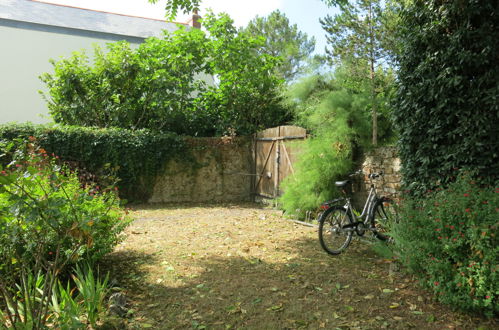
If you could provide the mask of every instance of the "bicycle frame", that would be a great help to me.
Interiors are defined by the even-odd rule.
[[[347,196],[346,192],[343,190],[345,197],[329,201],[322,204],[328,207],[337,204],[342,201],[346,201],[343,207],[349,215],[350,213],[351,218],[354,222],[343,227],[342,229],[346,231],[355,231],[359,234],[358,226],[363,225],[369,228],[364,228],[360,230],[372,230],[369,225],[370,220],[373,215],[374,206],[378,198],[375,186],[373,183],[371,183],[369,193],[364,205],[362,211],[360,215],[356,215],[355,209],[352,204],[351,197]]]
[[[354,211],[355,209],[351,202],[351,198],[346,198],[347,200],[346,208],[347,212],[349,212],[352,217],[352,219],[357,220],[361,219],[364,224],[367,224],[371,217],[375,202],[377,201],[377,195],[376,190],[374,184],[371,183],[369,193],[362,210],[361,214],[357,216]]]
[[[321,208],[325,211],[318,218],[319,224],[318,231],[320,244],[325,251],[332,255],[338,255],[350,245],[354,231],[358,236],[362,236],[368,231],[372,232],[375,237],[381,240],[388,240],[389,237],[385,231],[384,223],[392,218],[393,213],[390,207],[390,199],[378,195],[374,180],[382,176],[383,172],[371,173],[367,176],[370,180],[370,188],[361,213],[360,213],[353,207],[351,194],[347,193],[346,188],[350,181],[348,180],[335,182],[336,187],[341,188],[344,197],[322,203]],[[384,205],[388,205],[388,216],[385,210]],[[359,171],[349,177],[363,173]]]

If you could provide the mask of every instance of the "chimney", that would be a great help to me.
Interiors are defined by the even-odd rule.
[[[201,23],[200,21],[201,17],[198,13],[198,11],[196,8],[193,12],[192,18],[190,19],[189,20],[187,23],[194,28],[200,29],[201,27]]]

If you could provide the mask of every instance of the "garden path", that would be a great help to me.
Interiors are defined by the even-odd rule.
[[[456,313],[434,301],[431,295],[418,288],[415,280],[401,272],[392,271],[391,262],[380,257],[371,250],[369,242],[354,240],[348,250],[340,256],[332,257],[323,252],[318,243],[316,229],[284,220],[278,211],[261,208],[255,205],[228,205],[224,206],[150,206],[134,208],[131,214],[135,220],[127,230],[128,238],[106,259],[104,264],[129,299],[129,313],[123,324],[130,328],[179,329],[320,329],[378,329],[382,328],[459,329],[491,329],[497,326],[497,321]]]

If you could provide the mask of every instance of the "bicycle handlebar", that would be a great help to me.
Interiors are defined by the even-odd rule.
[[[372,180],[372,179],[376,179],[384,175],[383,171],[381,171],[377,173],[376,172],[367,174],[367,177]],[[359,170],[353,173],[348,175],[349,177],[353,177],[358,175],[365,174],[361,171],[363,170]]]
[[[385,172],[381,171],[377,173],[372,173],[368,174],[368,178],[371,179],[375,179],[380,177],[384,175],[384,173]],[[353,173],[349,174],[349,177],[352,177],[363,174],[363,171],[361,170],[359,170]]]
[[[384,175],[383,171],[378,172],[380,173],[370,173],[368,176],[369,179],[375,179],[380,177]]]
[[[353,173],[349,174],[349,177],[352,177],[363,174],[362,170],[359,170]]]

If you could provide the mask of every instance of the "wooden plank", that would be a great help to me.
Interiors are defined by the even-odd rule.
[[[294,169],[292,165],[292,163],[289,156],[287,149],[284,142],[283,144],[282,142],[283,151],[283,155],[284,153],[287,163],[288,165],[289,163],[289,168],[291,171],[292,175],[294,175]]]
[[[275,137],[279,136],[279,127],[273,127],[275,128],[271,128],[258,132],[257,134],[257,138]]]
[[[258,187],[260,183],[265,176],[263,175],[267,166],[268,162],[271,157],[273,148],[274,148],[275,142],[273,142],[270,148],[270,149],[267,154],[266,159],[263,166],[260,168],[262,169],[260,173],[259,179],[256,185]],[[264,148],[263,150],[265,150]]]
[[[274,189],[273,193],[274,197],[278,197],[279,193],[279,188],[280,180],[279,182],[280,166],[280,149],[281,141],[276,141],[275,164],[274,162]]]
[[[305,129],[301,127],[289,125],[285,126],[281,126],[280,129],[280,135],[278,135],[284,137],[289,136],[300,136],[304,138],[305,138],[307,134]]]
[[[258,173],[260,174],[259,180],[256,192],[260,192],[269,194],[273,194],[274,190],[274,180],[275,175],[274,170],[274,164],[275,144],[277,142],[271,141],[272,142],[265,141],[259,143],[259,153],[260,163],[258,167],[259,169]],[[264,158],[267,161],[263,162]]]

